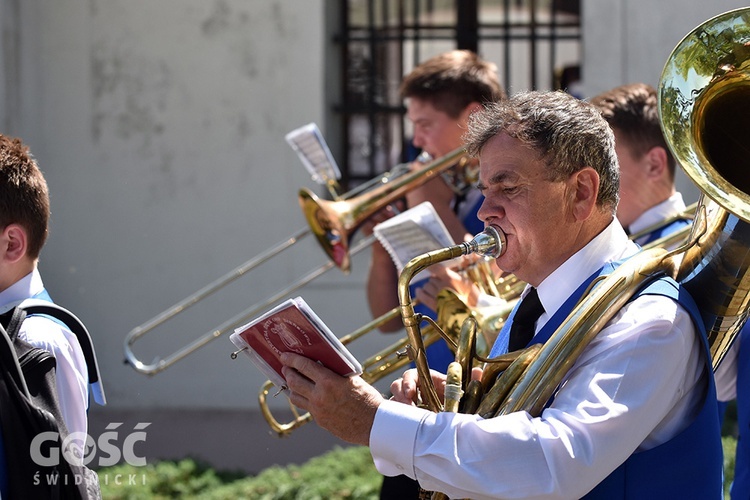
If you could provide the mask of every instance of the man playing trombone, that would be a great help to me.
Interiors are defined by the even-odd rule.
[[[696,307],[672,279],[659,278],[640,289],[608,320],[570,365],[545,407],[534,416],[524,409],[485,418],[474,414],[434,412],[418,407],[417,374],[413,369],[391,385],[394,400],[388,400],[358,377],[341,377],[309,359],[292,354],[281,356],[292,403],[311,412],[317,423],[345,441],[369,446],[379,472],[386,474],[405,474],[418,480],[422,488],[458,498],[717,498],[721,495],[721,446],[709,354]],[[504,351],[508,335],[534,335],[522,346],[546,341],[596,277],[613,269],[628,272],[637,249],[615,217],[618,200],[619,172],[612,131],[597,109],[562,92],[521,92],[472,116],[466,149],[480,159],[480,187],[485,197],[479,215],[486,225],[503,233],[506,243],[496,264],[529,284],[493,348],[493,356]],[[517,312],[536,295],[542,308],[537,320],[518,332],[511,328]],[[441,398],[446,376],[432,371],[432,380]]]
[[[403,79],[400,89],[401,96],[406,100],[408,120],[413,124],[413,145],[435,159],[445,156],[463,145],[463,136],[469,116],[484,104],[502,98],[504,93],[498,79],[496,66],[465,50],[454,50],[431,58],[420,64]],[[457,194],[440,176],[407,193],[406,199],[407,209],[425,201],[430,201],[455,241],[459,242],[482,229],[482,222],[475,216],[481,201],[481,193],[471,186]],[[372,315],[377,318],[399,305],[396,293],[398,274],[390,256],[381,244],[377,242],[373,246],[367,285],[368,301]],[[454,356],[443,341],[427,349],[435,368],[445,369]],[[388,208],[372,219],[364,231],[369,232],[376,223],[394,213]],[[403,328],[399,318],[380,327],[381,331],[392,332]],[[422,311],[432,316],[432,311]]]

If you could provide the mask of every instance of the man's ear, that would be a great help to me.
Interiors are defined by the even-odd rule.
[[[668,169],[668,165],[667,152],[663,147],[655,146],[645,153],[645,159],[647,163],[647,174],[649,178],[661,178]]]
[[[588,218],[591,214],[595,207],[599,190],[600,178],[598,173],[592,167],[586,167],[574,173],[571,177],[572,187],[574,195],[573,200],[573,213],[577,221],[582,221]]]
[[[7,262],[14,263],[19,261],[26,256],[28,248],[28,237],[25,229],[19,224],[13,223],[5,227],[0,236],[1,247],[3,259]]]

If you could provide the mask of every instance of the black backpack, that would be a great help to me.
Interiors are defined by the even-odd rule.
[[[0,428],[5,460],[5,471],[10,499],[25,498],[96,499],[101,497],[97,475],[79,460],[68,460],[63,446],[69,433],[61,416],[55,380],[56,360],[48,351],[33,346],[18,337],[20,325],[28,314],[41,314],[53,317],[64,324],[77,336],[87,362],[90,383],[100,383],[99,369],[91,339],[83,323],[66,309],[46,301],[26,301],[0,317]]]

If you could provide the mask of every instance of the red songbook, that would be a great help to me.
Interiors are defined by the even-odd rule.
[[[248,355],[253,363],[279,388],[285,389],[285,380],[281,372],[280,353],[285,352],[294,352],[315,360],[336,373],[345,376],[362,374],[362,368],[360,364],[340,341],[318,317],[300,296],[289,299],[247,324],[235,330],[230,339],[236,347]]]

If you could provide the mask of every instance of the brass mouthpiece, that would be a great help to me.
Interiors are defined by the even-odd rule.
[[[492,226],[487,226],[483,231],[479,233],[469,242],[465,242],[466,248],[464,255],[475,253],[487,257],[496,258],[502,255],[506,249],[506,239],[503,232]]]

